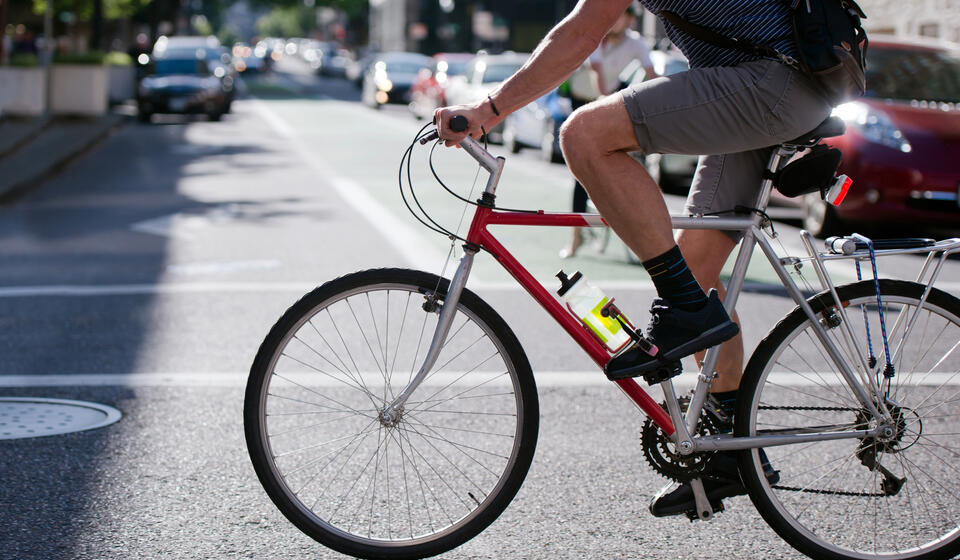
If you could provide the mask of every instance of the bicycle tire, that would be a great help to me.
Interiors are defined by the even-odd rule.
[[[925,286],[909,281],[879,280],[895,373],[888,398],[896,403],[897,435],[885,444],[866,437],[763,447],[776,478],[764,473],[758,449],[744,450],[739,455],[741,475],[755,507],[772,529],[797,550],[815,559],[925,559],[950,558],[960,553],[960,500],[952,482],[958,470],[950,464],[958,457],[958,448],[951,446],[960,425],[960,299],[933,288],[909,331],[905,328],[921,300]],[[745,372],[738,399],[735,435],[744,436],[786,430],[865,427],[867,415],[848,387],[840,383],[840,375],[811,331],[811,322],[798,306],[774,327],[753,353]],[[837,287],[837,293],[844,306],[848,322],[859,340],[861,354],[869,354],[864,317],[869,317],[870,337],[878,363],[870,374],[881,380],[885,362],[875,287],[872,280]],[[822,322],[828,322],[834,299],[826,291],[807,300]],[[826,331],[847,357],[851,347],[842,342],[842,327],[836,326]],[[884,485],[886,475],[868,464],[879,464],[903,482]]]
[[[500,515],[520,488],[533,457],[538,431],[538,399],[530,365],[516,337],[500,316],[474,293],[464,289],[448,337],[433,370],[411,397],[395,425],[384,424],[378,412],[405,387],[424,359],[439,312],[423,308],[427,293],[447,294],[448,281],[427,273],[402,269],[374,269],[351,274],[326,283],[303,297],[278,320],[262,344],[252,366],[245,393],[244,424],[249,455],[262,486],[279,510],[304,533],[338,552],[365,558],[419,558],[440,554],[473,538]]]

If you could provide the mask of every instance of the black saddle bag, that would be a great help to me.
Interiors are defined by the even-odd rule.
[[[775,173],[773,177],[774,186],[784,195],[792,198],[815,192],[823,193],[830,187],[835,180],[835,176],[841,162],[842,155],[840,150],[823,144],[817,144],[804,155],[787,164]]]

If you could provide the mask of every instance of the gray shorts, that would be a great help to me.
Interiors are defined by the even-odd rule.
[[[664,153],[701,155],[686,204],[688,214],[703,214],[732,210],[736,205],[754,206],[771,147],[809,132],[829,116],[832,106],[805,74],[774,61],[761,60],[730,67],[698,68],[644,82],[623,90],[621,94],[632,121],[639,146],[644,153]],[[736,240],[740,232],[730,232]]]

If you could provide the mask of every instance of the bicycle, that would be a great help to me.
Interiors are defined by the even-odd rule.
[[[464,253],[451,280],[425,272],[401,269],[370,269],[334,279],[304,296],[281,317],[264,340],[251,369],[244,402],[245,440],[259,480],[277,507],[298,528],[327,547],[362,558],[417,558],[442,553],[468,541],[494,521],[516,494],[532,461],[538,428],[538,396],[531,367],[512,329],[489,305],[465,287],[475,255],[482,250],[492,254],[601,369],[612,357],[602,344],[487,231],[489,225],[606,227],[600,215],[499,209],[494,194],[505,162],[468,137],[460,146],[490,174],[463,243]],[[838,239],[829,250],[816,250],[810,233],[800,233],[807,256],[779,256],[767,236],[772,227],[764,212],[777,172],[793,154],[843,132],[843,122],[830,118],[805,136],[773,148],[754,210],[729,216],[673,216],[673,227],[740,230],[744,235],[724,297],[728,311],[735,306],[753,249],[758,245],[797,307],[775,325],[750,357],[740,390],[733,434],[721,433],[704,405],[718,358],[718,346],[707,351],[692,396],[677,397],[672,371],[662,370],[646,379],[661,386],[666,402],[658,403],[633,379],[614,381],[646,415],[641,441],[643,453],[654,468],[669,478],[692,483],[698,508],[690,517],[708,520],[716,513],[698,478],[718,451],[737,451],[741,476],[760,515],[790,545],[812,558],[945,558],[960,553],[960,500],[950,481],[959,447],[950,445],[960,423],[960,299],[933,287],[947,256],[960,250],[960,239],[937,241],[889,240],[875,243],[859,236]],[[875,258],[910,253],[927,255],[916,282],[878,278]],[[872,265],[873,278],[835,286],[824,263],[840,259]],[[809,298],[792,275],[811,265],[822,288]],[[417,139],[423,144],[437,137],[423,128]],[[768,479],[761,450],[778,475]]]

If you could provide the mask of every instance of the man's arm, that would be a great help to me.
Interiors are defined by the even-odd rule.
[[[485,99],[472,104],[438,109],[434,115],[441,135],[447,142],[447,146],[456,144],[468,134],[477,139],[481,133],[481,126],[488,130],[504,119],[509,114],[553,89],[571,74],[595,49],[610,27],[627,8],[631,0],[580,0],[572,12],[554,27],[540,43],[525,64],[489,96],[494,100]],[[467,132],[456,133],[448,128],[449,119],[457,114],[467,118],[470,126]]]

